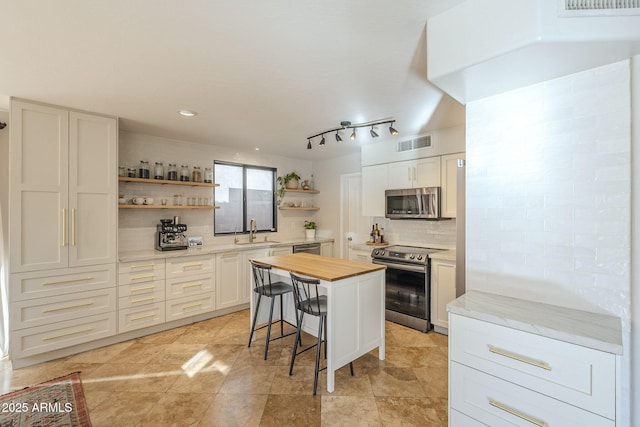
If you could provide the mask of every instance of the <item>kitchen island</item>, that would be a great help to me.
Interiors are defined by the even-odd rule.
[[[279,279],[290,283],[290,272],[320,280],[320,292],[326,294],[328,302],[327,329],[327,391],[334,392],[335,370],[377,348],[380,361],[385,359],[385,266],[304,253],[295,253],[254,259],[255,261],[272,267],[272,271]],[[292,294],[286,296],[283,317],[295,325],[295,314]],[[318,328],[317,318],[307,315],[302,329],[316,337]],[[258,314],[258,323],[267,322],[267,313],[261,310]],[[255,294],[250,303],[252,319],[257,298]]]

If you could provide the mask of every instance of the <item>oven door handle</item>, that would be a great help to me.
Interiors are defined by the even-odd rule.
[[[375,264],[384,265],[390,268],[421,273],[425,273],[425,267],[423,266],[410,265],[406,264],[398,263],[387,261],[380,261],[373,258],[372,263]]]

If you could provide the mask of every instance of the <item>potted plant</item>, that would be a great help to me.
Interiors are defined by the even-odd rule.
[[[315,236],[317,227],[316,222],[312,221],[305,221],[304,226],[306,233],[306,238],[309,240],[315,239]]]
[[[294,171],[285,175],[277,177],[277,181],[278,187],[275,192],[277,199],[277,204],[280,204],[284,195],[286,189],[294,189],[298,188],[299,184],[300,176]]]

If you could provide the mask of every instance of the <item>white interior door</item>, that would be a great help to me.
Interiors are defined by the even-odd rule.
[[[353,173],[341,175],[341,205],[340,209],[341,215],[339,250],[340,257],[344,259],[349,259],[349,243],[362,244],[368,239],[368,235],[370,224],[370,218],[362,215],[362,177],[361,173]]]

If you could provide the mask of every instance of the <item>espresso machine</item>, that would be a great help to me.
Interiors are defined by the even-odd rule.
[[[188,248],[188,239],[184,233],[187,229],[187,224],[179,224],[180,220],[160,219],[161,224],[157,224],[156,239],[156,250],[164,251],[173,250],[183,250]]]

